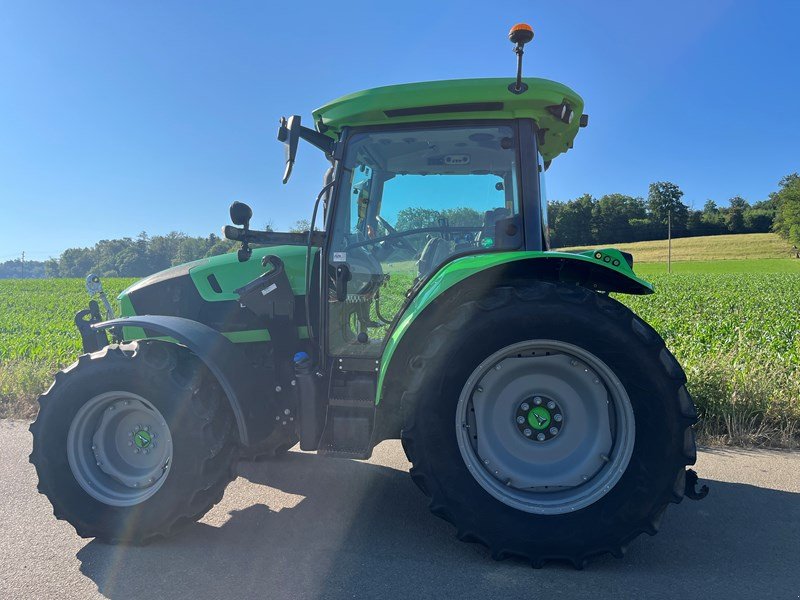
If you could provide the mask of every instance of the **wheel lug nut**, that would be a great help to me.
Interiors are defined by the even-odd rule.
[[[561,422],[563,418],[561,414],[559,413],[558,413],[554,415],[553,418],[556,422]]]
[[[552,427],[549,429],[549,433],[552,435],[556,435],[559,431],[556,427]]]
[[[532,434],[532,430],[528,428],[524,429],[523,433],[526,437],[530,437]]]
[[[542,398],[537,396],[533,400],[534,404],[539,405],[542,403]]]
[[[547,408],[551,409],[551,410],[555,408],[555,402],[551,401],[550,400],[547,404]]]
[[[139,448],[136,448],[135,451],[136,454],[139,454],[141,452]]]
[[[525,418],[522,416],[518,416],[516,420],[518,424],[522,424],[525,422]]]
[[[540,441],[544,441],[545,439],[545,434],[541,433],[540,432],[537,436],[537,440]]]
[[[133,442],[131,441],[129,441],[128,444],[129,448],[131,446],[133,446]]]
[[[530,405],[526,402],[523,402],[520,407],[522,411],[527,411],[530,409]]]

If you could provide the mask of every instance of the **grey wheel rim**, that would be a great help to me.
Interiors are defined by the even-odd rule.
[[[635,422],[630,400],[624,387],[610,368],[595,355],[575,345],[555,340],[531,340],[510,345],[491,355],[474,370],[464,385],[456,410],[456,434],[461,455],[470,473],[487,492],[508,506],[527,512],[539,514],[561,514],[582,509],[596,502],[610,491],[623,475],[632,455],[635,439]]]
[[[113,506],[131,506],[141,503],[154,495],[166,480],[172,460],[172,440],[169,428],[162,414],[147,400],[130,392],[110,391],[91,398],[77,412],[70,425],[67,438],[67,455],[70,468],[79,485],[92,497],[105,504]]]

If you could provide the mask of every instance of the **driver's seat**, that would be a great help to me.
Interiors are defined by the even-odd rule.
[[[483,229],[478,233],[475,240],[478,246],[479,247],[483,247],[483,238],[489,238],[494,241],[495,233],[495,226],[497,222],[510,216],[508,209],[504,208],[496,208],[492,210],[487,210],[484,215]]]
[[[431,273],[440,264],[446,260],[451,253],[451,244],[446,240],[438,236],[430,238],[424,247],[417,264],[419,278],[423,279]]]

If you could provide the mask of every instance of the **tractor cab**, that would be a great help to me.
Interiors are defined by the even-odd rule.
[[[468,255],[526,250],[541,251],[549,249],[544,172],[554,156],[569,149],[580,125],[587,123],[581,98],[563,85],[540,79],[523,79],[518,90],[513,80],[497,78],[431,82],[383,87],[356,93],[334,101],[313,112],[317,131],[303,128],[297,115],[283,122],[279,138],[287,142],[287,171],[291,172],[293,133],[326,150],[334,168],[332,190],[325,195],[323,260],[328,274],[326,308],[320,316],[327,332],[326,352],[332,356],[380,357],[388,333],[407,302],[446,263]],[[328,147],[321,136],[334,142]]]

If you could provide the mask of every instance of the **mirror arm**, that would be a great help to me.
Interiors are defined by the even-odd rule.
[[[301,125],[299,131],[299,137],[310,143],[317,148],[321,150],[327,155],[332,155],[334,150],[335,143],[333,138]]]
[[[222,230],[223,235],[226,239],[243,242],[268,246],[285,245],[307,246],[309,239],[308,232],[295,233],[285,232],[277,232],[246,230],[233,226],[224,226]],[[321,247],[325,239],[325,233],[321,231],[314,231],[311,235],[311,245],[317,247]]]

